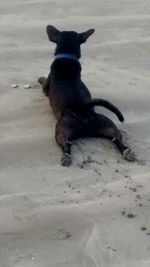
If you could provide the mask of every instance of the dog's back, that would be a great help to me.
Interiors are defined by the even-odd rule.
[[[51,67],[51,78],[49,94],[50,102],[55,115],[59,113],[63,113],[66,109],[75,107],[82,106],[91,99],[91,94],[83,83],[80,78],[81,67],[79,61],[70,59],[68,58],[57,58],[59,59],[55,59]]]

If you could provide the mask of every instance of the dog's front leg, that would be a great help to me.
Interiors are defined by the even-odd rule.
[[[38,81],[42,86],[42,88],[44,95],[48,97],[49,95],[49,93],[48,93],[50,89],[51,75],[51,74],[50,72],[47,78],[43,77],[40,77],[38,80]]]

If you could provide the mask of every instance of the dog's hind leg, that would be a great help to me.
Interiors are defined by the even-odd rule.
[[[122,138],[122,135],[119,129],[115,129],[117,130],[113,132],[115,133],[112,132],[112,136],[110,136],[110,137],[112,141],[117,147],[118,149],[121,153],[124,159],[125,159],[129,161],[135,161],[135,156],[131,149],[128,146],[124,145]]]
[[[91,133],[92,136],[105,138],[110,140],[115,144],[122,155],[124,159],[128,160],[129,161],[135,161],[135,157],[134,154],[128,146],[124,145],[122,138],[122,135],[120,131],[116,126],[110,119],[103,115],[95,114],[90,120],[90,124],[89,126]]]
[[[66,166],[70,166],[72,162],[71,155],[71,141],[74,139],[76,139],[76,120],[73,120],[73,117],[69,118],[69,116],[63,116],[58,122],[56,125],[55,138],[57,143],[60,147],[63,153],[62,156],[61,161],[61,165]]]
[[[56,126],[56,129],[55,136],[57,144],[61,147],[63,154],[61,159],[61,163],[63,166],[67,166],[71,165],[72,162],[71,157],[71,142],[74,140],[78,139],[78,138],[87,136],[88,132],[88,125],[87,121],[89,120],[85,120],[79,119],[76,115],[76,114],[69,110],[66,110],[63,116],[61,117]]]
[[[69,134],[69,129],[65,128],[67,129],[64,128],[62,131],[62,128],[59,132],[59,130],[56,131],[56,135],[55,136],[57,144],[61,147],[63,153],[61,159],[61,165],[64,166],[70,166],[72,162],[71,157],[71,136]]]

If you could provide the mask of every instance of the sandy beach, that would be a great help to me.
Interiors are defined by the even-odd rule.
[[[146,0],[92,0],[59,0],[0,0],[0,68],[1,72],[0,77],[0,267],[146,267],[150,267],[150,71],[150,1]],[[60,166],[61,152],[55,141],[55,119],[51,111],[48,100],[43,94],[40,86],[37,82],[38,77],[48,74],[50,66],[53,60],[54,44],[49,42],[45,29],[47,24],[52,24],[60,30],[73,30],[81,32],[95,27],[95,32],[82,47],[82,78],[91,91],[93,97],[105,98],[113,103],[123,112],[125,119],[123,124],[119,123],[114,114],[102,108],[97,108],[97,111],[107,115],[115,122],[122,131],[125,141],[133,150],[137,156],[139,162],[131,163],[124,160],[111,142],[103,139],[82,139],[75,142],[72,149],[73,165],[68,168]],[[31,85],[30,90],[23,87],[27,84]],[[12,84],[17,84],[18,88],[13,88]]]

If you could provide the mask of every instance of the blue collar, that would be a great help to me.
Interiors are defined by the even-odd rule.
[[[72,59],[78,61],[78,60],[77,56],[73,54],[61,53],[56,55],[55,54],[55,59],[63,59],[61,58],[68,59]]]

